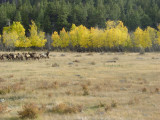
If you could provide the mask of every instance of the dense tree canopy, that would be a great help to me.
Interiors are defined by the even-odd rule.
[[[9,24],[13,24],[13,21],[17,21],[21,22],[25,29],[28,30],[29,28],[30,21],[33,20],[36,22],[38,29],[40,29],[47,33],[51,33],[55,31],[60,31],[64,27],[66,31],[70,29],[73,23],[78,26],[82,24],[88,28],[95,27],[101,28],[105,28],[105,22],[109,20],[121,20],[124,24],[130,31],[134,31],[138,26],[143,29],[149,26],[156,28],[158,23],[160,23],[160,0],[0,0],[0,31],[2,34],[2,29]]]
[[[145,29],[144,30],[139,27],[133,32],[131,33],[128,32],[128,28],[125,26],[124,25],[122,21],[107,21],[106,24],[106,28],[104,29],[100,29],[91,27],[90,29],[89,29],[82,25],[77,26],[74,24],[72,24],[71,30],[68,32],[66,32],[64,28],[60,31],[60,34],[57,34],[59,33],[55,31],[52,35],[53,44],[52,42],[53,47],[58,48],[64,48],[71,47],[75,49],[82,48],[80,49],[87,50],[113,50],[120,51],[123,49],[129,50],[130,49],[149,49],[154,48],[155,45],[159,47],[160,43],[160,34],[159,29],[160,31],[160,25],[158,26],[157,30],[153,28],[149,27],[148,27]]]
[[[74,50],[116,50],[120,51],[125,49],[126,50],[131,50],[139,48],[143,48],[147,50],[155,49],[156,50],[160,50],[160,0],[1,0],[0,5],[0,46],[16,48],[25,47],[45,47],[47,42],[47,46],[52,46],[52,48],[57,48],[64,49],[68,48]],[[50,37],[45,38],[48,34]]]
[[[25,35],[25,30],[23,26],[22,26],[20,22],[13,22],[13,23],[12,25],[8,27],[4,27],[3,30],[3,43],[8,47],[30,47],[30,43],[28,39]]]

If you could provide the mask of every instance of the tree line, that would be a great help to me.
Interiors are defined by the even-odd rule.
[[[79,51],[91,51],[108,50],[123,51],[123,50],[136,51],[138,47],[145,49],[149,51],[155,50],[159,50],[159,27],[157,27],[160,22],[160,1],[158,0],[102,0],[2,0],[0,3],[0,31],[1,37],[0,48],[6,49],[29,48],[36,48],[59,49],[67,49]],[[108,25],[111,27],[106,27]]]
[[[26,31],[22,24],[19,22],[12,22],[14,23],[10,26],[6,27],[3,28],[3,32],[2,36],[0,35],[1,40],[1,44],[6,48],[11,49],[17,48],[21,48],[38,47],[44,47],[46,42],[48,41],[45,38],[45,33],[41,31],[38,31],[37,27],[34,21],[31,21],[32,25],[31,23],[29,31],[30,32],[30,36],[28,37],[26,37]]]
[[[126,27],[122,21],[110,21],[110,20],[105,23],[106,27],[103,29],[99,29],[98,27],[94,27],[88,28],[83,25],[76,26],[75,24],[72,24],[70,31],[65,30],[65,28],[61,28],[63,29],[59,31],[61,32],[55,31],[53,32],[51,36],[51,42],[50,47],[55,50],[68,50],[84,52],[87,51],[136,51],[144,49],[145,50],[151,51],[160,50],[160,25],[157,26],[157,29],[148,26],[145,30],[144,28],[144,30],[139,27],[134,31],[133,32],[129,32],[128,28]],[[26,36],[26,31],[23,25],[19,22],[13,22],[13,24],[7,27],[4,27],[3,30],[2,35],[0,35],[0,39],[1,39],[0,45],[4,46],[4,48],[12,49],[19,48],[26,48],[24,49],[31,48],[42,48],[46,47],[47,41],[45,34],[45,32],[38,30],[37,26],[34,21],[31,21],[30,27],[28,31],[29,31],[29,36]]]
[[[25,29],[28,30],[31,22],[29,21],[34,20],[38,28],[46,33],[51,33],[55,31],[60,31],[63,27],[67,30],[71,30],[70,29],[73,23],[78,26],[82,24],[88,28],[95,27],[101,28],[105,28],[105,22],[109,20],[113,20],[114,21],[119,20],[123,22],[126,27],[130,30],[128,31],[134,31],[138,26],[144,29],[148,26],[155,28],[157,28],[157,24],[160,23],[160,0],[1,0],[0,9],[0,32],[1,34],[4,26],[14,23],[12,21],[17,21],[21,22]],[[27,30],[26,34],[30,32]]]
[[[92,27],[89,29],[83,25],[77,26],[74,24],[72,24],[71,30],[67,32],[64,27],[59,34],[56,30],[52,35],[52,41],[53,39],[52,46],[55,48],[63,49],[68,48],[72,50],[81,51],[118,51],[116,52],[125,51],[135,51],[144,50],[151,51],[155,51],[159,50],[160,46],[160,25],[157,26],[157,30],[149,26],[145,29],[144,30],[139,27],[134,31],[133,32],[129,32],[127,27],[126,27],[122,21],[107,21],[106,24],[105,22],[106,26],[104,29],[100,29],[95,27]]]

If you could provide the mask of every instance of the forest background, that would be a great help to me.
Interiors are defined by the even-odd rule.
[[[140,49],[144,49],[147,51],[159,51],[160,37],[159,27],[160,19],[160,0],[93,0],[2,0],[0,6],[0,30],[1,38],[0,49],[3,50],[13,49],[30,48],[34,49],[38,47],[45,49],[64,50],[68,49],[76,51],[137,51]],[[18,31],[17,28],[22,30]]]

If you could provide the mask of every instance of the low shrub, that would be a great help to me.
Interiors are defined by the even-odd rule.
[[[7,106],[5,105],[0,103],[0,113],[2,113],[6,111],[7,110]]]
[[[112,101],[111,106],[112,108],[116,108],[117,106],[117,102],[116,101]]]
[[[27,104],[23,106],[23,110],[22,111],[18,111],[19,118],[23,118],[22,119],[26,118],[33,119],[37,118],[40,114],[44,112],[45,108],[43,107],[45,106],[39,107],[37,105],[33,103],[28,103],[30,104]]]
[[[82,85],[83,95],[85,96],[89,95],[89,90],[88,85]]]
[[[52,112],[61,114],[70,113],[77,113],[82,111],[82,106],[78,105],[68,105],[64,103],[61,103],[57,105],[52,108]]]
[[[105,111],[107,112],[111,110],[111,106],[107,105],[105,107]]]
[[[148,89],[144,88],[143,87],[142,92],[147,92],[147,90]]]
[[[9,94],[7,93],[16,92],[21,90],[25,90],[25,87],[20,83],[16,83],[11,85],[5,86],[1,86],[0,89],[0,95]]]
[[[157,93],[159,93],[159,88],[156,88],[155,91]]]
[[[4,87],[4,86],[0,88],[0,95],[4,95],[10,93],[11,92],[11,88],[8,86],[9,87]]]
[[[50,89],[54,89],[52,88],[56,89],[60,86],[59,85],[57,81],[55,81],[51,83],[51,82],[44,81],[42,82],[41,83],[39,87],[39,89],[47,89],[45,90]]]

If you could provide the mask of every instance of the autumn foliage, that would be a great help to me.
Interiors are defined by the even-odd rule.
[[[32,25],[30,25],[30,29],[29,32],[30,30],[30,35],[29,39],[31,43],[31,46],[39,47],[43,47],[47,41],[45,38],[45,33],[41,31],[38,32],[36,24],[35,25],[34,21],[30,21],[32,22]]]
[[[121,49],[128,50],[126,49],[138,48],[149,49],[160,45],[160,24],[157,28],[157,30],[148,26],[146,29],[142,29],[139,27],[133,32],[129,32],[127,27],[124,25],[122,21],[107,21],[106,23],[106,27],[105,29],[101,29],[92,27],[89,29],[83,25],[77,26],[73,23],[70,31],[66,31],[64,27],[59,33],[58,31],[54,31],[51,37],[52,41],[51,45],[55,48],[60,48],[62,49],[67,48],[71,48],[76,50],[78,48],[85,49],[90,49],[94,50],[101,49],[109,49],[107,50],[117,49],[117,50]],[[47,39],[45,39],[45,33],[41,31],[39,31],[34,21],[31,21],[31,23],[29,31],[30,33],[28,37],[26,37],[26,33],[24,28],[20,22],[12,22],[14,23],[10,26],[6,27],[3,28],[3,33],[1,37],[0,35],[0,40],[2,36],[3,45],[4,43],[6,47],[26,47],[24,48],[31,47],[44,47],[47,41]]]
[[[40,31],[41,32],[38,32],[36,24],[32,21],[32,25],[30,25],[30,37],[26,37],[25,29],[24,28],[20,22],[13,22],[13,24],[12,25],[8,27],[4,27],[3,30],[3,43],[4,43],[6,47],[25,47],[25,48],[34,46],[35,47],[43,47],[47,41],[45,38],[45,33]]]
[[[6,46],[11,47],[15,47],[13,46],[18,47],[30,47],[31,45],[30,41],[29,40],[25,35],[25,30],[23,26],[22,26],[20,22],[13,22],[13,23],[12,25],[8,27],[4,27],[3,30],[3,42]]]
[[[73,47],[74,48],[90,48],[95,49],[106,48],[110,49],[129,48],[151,48],[153,44],[158,44],[160,45],[160,26],[158,27],[159,29],[159,31],[156,31],[154,28],[148,27],[144,30],[138,27],[135,31],[136,32],[129,33],[127,27],[125,26],[124,25],[122,21],[107,21],[106,24],[106,28],[104,29],[100,29],[91,27],[90,29],[89,29],[82,25],[78,26],[77,27],[74,23],[72,26],[70,31],[68,32],[66,32],[64,28],[60,32],[60,34],[57,34],[59,33],[55,31],[52,35],[53,44],[51,44],[55,47],[59,47],[64,48],[69,46],[69,45]],[[63,32],[63,36],[62,34]]]
[[[67,31],[63,28],[60,32],[60,35],[57,35],[59,34],[55,31],[52,35],[52,39],[54,39],[53,43],[51,44],[55,47],[59,47],[64,48],[69,46],[69,37],[68,32],[65,32]]]

